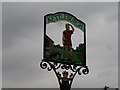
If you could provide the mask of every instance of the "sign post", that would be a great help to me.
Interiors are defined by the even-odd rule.
[[[76,17],[69,13],[65,12],[59,12],[52,14],[48,14],[44,16],[44,53],[42,63],[41,61],[40,66],[42,69],[46,69],[49,71],[53,70],[54,71],[56,75],[60,86],[60,90],[70,90],[74,78],[77,73],[80,75],[83,74],[85,75],[89,73],[89,70],[87,66],[86,65],[86,26],[84,22],[76,18]],[[74,37],[78,35],[78,38],[81,34],[81,37],[76,41],[79,41],[74,43],[72,42],[76,39],[73,39],[73,35],[75,35]],[[64,30],[61,29],[64,27]],[[61,70],[62,70],[62,72],[58,71]],[[59,26],[59,30],[58,28]]]

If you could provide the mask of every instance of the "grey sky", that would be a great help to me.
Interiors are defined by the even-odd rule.
[[[12,87],[19,88],[34,88],[59,87],[57,81],[57,80],[53,72],[47,72],[47,70],[43,70],[39,67],[39,63],[41,60],[43,56],[42,57],[43,49],[43,18],[45,14],[58,12],[59,11],[65,11],[72,14],[86,23],[87,27],[87,65],[89,66],[90,72],[88,75],[84,76],[84,75],[80,76],[78,75],[76,76],[74,81],[72,87],[81,88],[100,88],[104,86],[105,85],[107,85],[111,87],[118,87],[118,63],[117,65],[118,59],[118,21],[117,2],[115,3],[104,3],[106,2],[100,3],[46,3],[41,3],[35,2],[37,3],[3,3],[2,11],[3,17],[2,16],[3,22],[2,21],[3,26],[3,30],[2,34],[3,38],[3,63],[2,61],[3,69],[2,68],[3,76],[3,80],[2,85],[3,83],[3,88],[14,88]]]

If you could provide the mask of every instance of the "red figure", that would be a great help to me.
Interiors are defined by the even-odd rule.
[[[63,31],[63,35],[62,39],[63,43],[64,46],[66,51],[66,56],[68,53],[68,49],[70,49],[70,54],[72,57],[72,46],[71,35],[73,34],[74,30],[73,26],[69,24],[66,24],[65,26],[66,30]],[[70,25],[72,29],[71,31],[70,29]]]

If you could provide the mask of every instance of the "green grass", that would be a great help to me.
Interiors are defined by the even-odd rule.
[[[69,50],[67,56],[66,53],[65,49],[56,47],[53,47],[51,50],[51,56],[53,53],[53,56],[49,58],[50,60],[63,62],[68,63],[78,64],[82,64],[82,61],[79,56],[79,52],[77,52],[73,50],[72,52],[72,56],[71,58],[70,52]]]

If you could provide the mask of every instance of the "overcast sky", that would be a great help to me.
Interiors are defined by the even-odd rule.
[[[3,22],[2,21],[3,27],[2,36],[3,54],[2,66],[3,83],[2,81],[3,88],[47,88],[45,87],[52,88],[59,87],[57,81],[55,74],[53,72],[48,72],[47,70],[43,70],[39,67],[39,63],[42,59],[43,55],[43,31],[44,25],[43,20],[44,15],[48,14],[49,13],[54,13],[60,11],[64,11],[72,14],[86,23],[87,27],[87,64],[90,70],[90,72],[87,76],[83,75],[81,76],[77,75],[74,80],[72,87],[79,88],[101,88],[105,86],[106,85],[113,88],[118,86],[118,31],[118,11],[117,2],[107,3],[103,2],[103,3],[68,3],[37,3],[39,2],[33,3],[34,2],[30,3],[3,3],[2,7],[3,13],[2,11],[3,18],[2,16]]]

